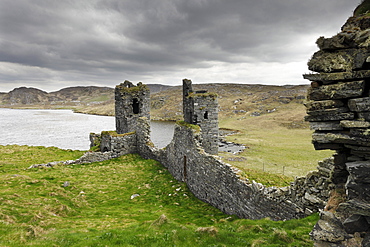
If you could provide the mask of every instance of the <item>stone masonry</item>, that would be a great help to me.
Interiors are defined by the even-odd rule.
[[[337,198],[342,198],[333,205],[326,205],[334,210],[322,211],[320,220],[316,225],[311,235],[316,242],[316,246],[370,246],[370,17],[366,14],[349,18],[342,28],[340,33],[331,38],[320,37],[317,41],[319,51],[315,53],[308,63],[309,69],[317,73],[303,75],[305,79],[311,80],[311,87],[308,92],[307,113],[306,120],[310,122],[311,127],[314,131],[313,136],[313,144],[316,150],[328,149],[335,150],[334,167],[330,179],[334,184],[334,188],[337,193],[333,193],[332,202]]]
[[[129,81],[124,82],[116,86],[115,91],[115,102],[116,130],[118,134],[122,134],[135,131],[137,130],[137,119],[141,117],[145,117],[150,121],[150,92],[149,88],[141,83],[135,86]]]
[[[199,91],[194,92],[192,88],[192,84],[191,80],[183,79],[183,107],[184,121],[190,124],[199,125],[202,131],[202,142],[201,144],[206,152],[210,154],[218,155],[218,142],[219,138],[218,125],[218,105],[217,94],[213,93],[209,93],[205,90]]]

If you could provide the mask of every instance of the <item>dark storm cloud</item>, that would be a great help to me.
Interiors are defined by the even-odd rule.
[[[105,84],[113,85],[129,77],[142,78],[170,77],[172,73],[177,74],[181,71],[201,70],[214,67],[221,63],[228,67],[244,63],[255,65],[259,63],[289,63],[308,59],[316,38],[327,32],[339,31],[340,27],[360,1],[336,0],[309,0],[305,1],[295,0],[163,0],[81,0],[77,1],[61,0],[44,1],[40,0],[2,0],[0,8],[0,85],[13,81],[23,82],[62,83],[69,81],[76,83]],[[243,82],[249,83],[247,76]],[[157,80],[170,83],[168,80]],[[63,86],[53,86],[59,88]]]

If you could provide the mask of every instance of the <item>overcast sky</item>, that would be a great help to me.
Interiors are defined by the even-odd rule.
[[[317,49],[315,42],[319,36],[331,37],[336,34],[361,0],[31,0],[0,0],[0,92],[7,92],[19,86],[34,87],[50,92],[71,86],[86,86],[91,85],[112,87],[125,80],[149,84],[158,83],[169,85],[180,85],[183,78],[192,79],[193,83],[223,83],[274,84],[278,85],[291,84],[308,84],[301,75],[308,72],[306,63]]]

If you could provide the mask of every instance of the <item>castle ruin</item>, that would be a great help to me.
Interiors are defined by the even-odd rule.
[[[218,132],[218,105],[217,94],[213,93],[209,93],[205,90],[197,91],[194,92],[192,88],[192,82],[187,79],[183,79],[183,109],[184,121],[190,124],[196,125],[200,126],[202,134],[202,145],[204,149],[207,153],[217,155],[218,153],[218,143],[219,139]]]
[[[150,141],[149,110],[149,93],[146,86],[140,83],[136,86],[127,81],[116,87],[116,111],[117,131],[103,131],[100,135],[94,134],[90,135],[92,147],[98,147],[103,157],[116,157],[130,153],[137,153],[145,158],[157,160],[168,169],[175,179],[186,183],[195,196],[228,214],[234,214],[242,218],[257,219],[268,217],[274,220],[284,220],[303,217],[317,211],[325,206],[328,198],[331,185],[329,178],[332,167],[332,158],[318,164],[319,171],[309,173],[306,177],[299,177],[287,187],[280,188],[272,187],[266,187],[256,182],[241,177],[238,170],[230,165],[222,162],[216,154],[218,153],[218,108],[217,95],[206,91],[193,91],[191,80],[183,79],[183,109],[184,121],[180,121],[175,124],[174,136],[171,142],[167,147],[159,149]],[[79,162],[87,161],[83,158]],[[93,154],[87,153],[86,157]]]
[[[31,167],[45,166],[49,167],[58,164],[79,164],[104,160],[131,153],[138,153],[144,158],[158,160],[179,181],[185,182],[195,196],[228,214],[236,215],[242,218],[257,219],[269,217],[273,220],[286,220],[304,217],[320,210],[320,219],[311,233],[317,247],[352,246],[370,247],[370,53],[370,16],[365,13],[349,18],[339,34],[331,38],[320,37],[317,41],[319,51],[315,53],[308,63],[309,69],[314,72],[303,77],[311,81],[306,103],[307,113],[306,119],[314,131],[312,138],[314,147],[318,150],[327,149],[336,150],[336,155],[319,163],[317,171],[312,171],[304,177],[296,178],[289,186],[281,188],[269,187],[242,177],[237,169],[219,160],[217,156],[218,122],[218,110],[217,95],[203,91],[193,92],[191,80],[183,79],[183,107],[184,121],[176,122],[173,140],[167,147],[159,149],[154,146],[150,139],[149,89],[140,83],[136,86],[127,81],[117,86],[115,91],[116,105],[116,131],[104,131],[100,134],[90,134],[91,146],[101,152],[88,152],[78,160],[35,165]]]

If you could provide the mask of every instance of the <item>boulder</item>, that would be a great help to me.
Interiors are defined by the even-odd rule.
[[[303,75],[304,79],[309,79],[307,80],[313,81],[320,82],[324,84],[331,84],[334,82],[343,81],[347,81],[363,79],[368,78],[370,77],[370,70],[358,70],[360,71],[344,72],[330,73],[310,74],[305,74]]]
[[[351,120],[355,117],[354,113],[350,112],[341,113],[339,112],[329,112],[327,113],[320,113],[313,115],[309,115],[305,116],[305,121],[313,122],[328,121],[350,120]]]

